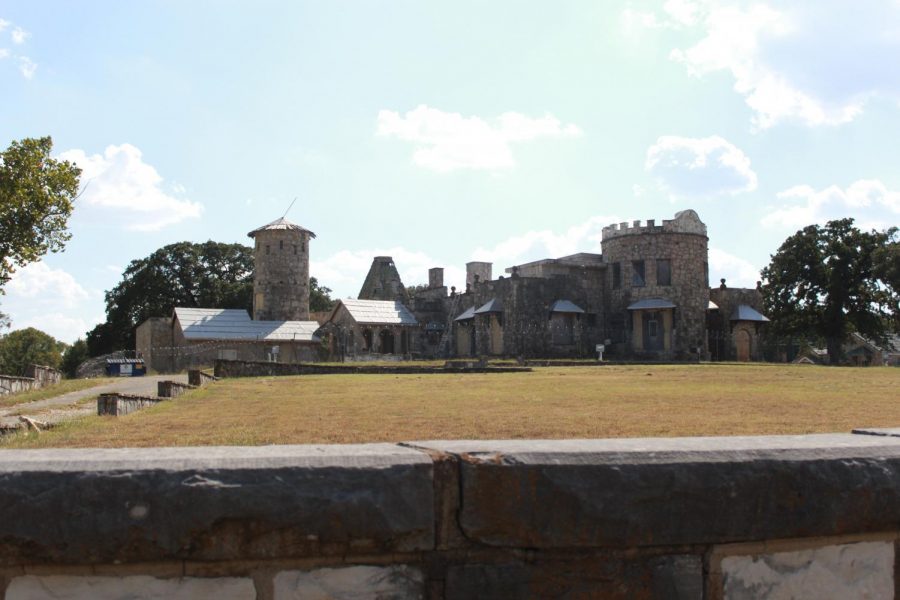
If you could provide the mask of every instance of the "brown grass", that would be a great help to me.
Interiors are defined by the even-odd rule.
[[[848,431],[855,427],[900,426],[900,369],[880,368],[858,369],[784,365],[686,365],[674,366],[566,367],[538,369],[530,373],[453,375],[334,375],[224,380],[162,405],[124,417],[90,417],[45,433],[14,436],[4,444],[8,447],[110,447],[188,445],[249,445],[307,443],[345,443],[434,439],[579,438],[777,434]]]

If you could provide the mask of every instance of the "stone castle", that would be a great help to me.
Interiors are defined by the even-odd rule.
[[[761,299],[757,289],[708,288],[708,230],[694,210],[683,210],[669,220],[612,224],[602,230],[602,254],[581,253],[512,266],[494,280],[492,263],[468,262],[465,291],[444,286],[442,267],[429,269],[427,286],[407,290],[391,257],[375,257],[357,299],[338,300],[333,312],[318,323],[309,319],[309,244],[316,234],[283,218],[253,230],[255,271],[252,319],[243,311],[212,309],[177,309],[171,318],[152,319],[138,328],[138,349],[145,357],[159,347],[169,348],[168,353],[156,351],[157,370],[212,362],[216,357],[289,362],[309,359],[362,360],[369,358],[440,358],[498,356],[522,358],[577,358],[598,356],[626,360],[761,360],[760,328],[768,320],[760,313]]]

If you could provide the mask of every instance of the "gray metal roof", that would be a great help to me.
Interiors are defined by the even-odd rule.
[[[455,321],[462,321],[474,319],[475,311],[474,307],[468,307],[465,311],[455,318]]]
[[[502,303],[495,298],[493,298],[480,307],[474,310],[474,314],[497,313],[503,312],[503,308]]]
[[[769,319],[748,305],[742,304],[735,307],[730,319],[732,321],[746,321],[765,322],[769,322]]]
[[[240,309],[209,309],[176,307],[175,315],[187,340],[220,340],[249,341],[253,340],[280,341],[319,342],[319,338],[314,335],[319,326],[316,321],[252,321],[247,311]]]
[[[627,310],[650,310],[669,309],[676,308],[676,306],[671,300],[664,298],[646,298],[633,303],[627,307]]]
[[[269,230],[294,230],[308,233],[311,238],[315,238],[316,236],[313,232],[301,226],[294,224],[282,217],[265,225],[250,231],[247,235],[252,238],[259,232]]]
[[[550,312],[571,313],[583,314],[585,311],[574,303],[568,300],[557,300],[551,305]]]
[[[418,321],[405,305],[398,300],[390,301],[374,300],[340,299],[338,306],[343,305],[357,323],[364,324],[409,325],[418,325]]]

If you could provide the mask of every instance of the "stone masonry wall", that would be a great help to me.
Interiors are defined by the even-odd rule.
[[[146,597],[280,600],[309,597],[339,599],[367,597],[442,600],[481,598],[573,598],[738,600],[767,597],[835,599],[896,597],[900,511],[900,430],[864,434],[754,437],[536,441],[435,441],[358,445],[0,451],[0,595],[4,598]]]
[[[287,229],[274,229],[255,232],[253,320],[309,320],[309,234],[303,231]]]

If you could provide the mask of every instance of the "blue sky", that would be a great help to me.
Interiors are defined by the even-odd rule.
[[[118,283],[124,266],[166,244],[182,240],[248,243],[247,231],[276,218],[297,198],[288,218],[318,233],[312,246],[311,273],[341,297],[356,296],[373,255],[392,254],[407,285],[426,282],[428,267],[444,266],[448,284],[462,285],[465,262],[491,259],[495,275],[514,263],[582,251],[599,252],[600,230],[611,222],[671,218],[679,209],[694,208],[710,228],[710,282],[752,286],[782,240],[806,224],[850,216],[865,228],[895,226],[900,218],[900,0],[753,2],[670,0],[661,2],[523,1],[385,2],[68,2],[0,1],[0,145],[22,137],[53,136],[55,154],[81,165],[87,185],[70,222],[73,237],[66,249],[20,271],[0,301],[16,327],[36,326],[69,343],[104,319],[103,292]]]

